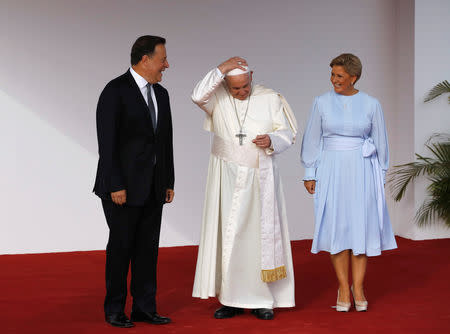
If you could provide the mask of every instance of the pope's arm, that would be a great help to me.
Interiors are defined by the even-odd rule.
[[[218,68],[214,68],[206,74],[202,80],[198,82],[193,91],[191,98],[193,102],[210,115],[212,114],[213,109],[216,102],[214,94],[216,90],[222,83],[224,79],[224,75],[222,73]]]
[[[289,108],[284,104],[288,102],[283,102],[277,95],[277,100],[273,108],[272,118],[273,126],[273,131],[268,134],[270,138],[271,142],[271,147],[264,149],[268,155],[281,153],[287,149],[293,144],[295,139],[295,135],[286,117],[285,108]]]

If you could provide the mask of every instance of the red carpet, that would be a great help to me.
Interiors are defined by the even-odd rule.
[[[386,252],[380,257],[370,258],[366,282],[366,296],[369,301],[369,312],[359,313],[353,310],[347,314],[335,312],[330,306],[335,304],[337,287],[328,254],[313,255],[309,251],[311,241],[293,241],[293,250],[296,284],[296,309],[276,309],[275,320],[271,321],[258,320],[249,313],[232,319],[216,320],[212,315],[218,304],[216,300],[200,300],[191,298],[191,294],[197,247],[162,248],[160,252],[159,265],[158,309],[161,314],[171,316],[173,324],[160,326],[138,323],[136,327],[129,329],[113,328],[104,322],[102,307],[104,292],[104,251],[26,255],[0,255],[0,281],[2,292],[0,298],[0,333],[56,333],[60,334],[107,333],[256,333],[383,333],[450,333],[450,239],[426,241],[414,241],[398,238],[399,250]]]

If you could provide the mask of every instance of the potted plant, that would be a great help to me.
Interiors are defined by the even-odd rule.
[[[399,202],[403,197],[408,185],[414,181],[417,177],[424,177],[429,180],[429,184],[426,189],[428,197],[417,210],[415,217],[415,221],[421,226],[435,222],[439,219],[442,219],[446,226],[450,228],[450,134],[435,134],[429,138],[425,145],[430,154],[427,157],[416,153],[416,161],[405,164],[394,166],[393,170],[388,181],[394,200]],[[435,85],[423,102],[431,101],[442,94],[450,92],[450,84],[447,80]]]

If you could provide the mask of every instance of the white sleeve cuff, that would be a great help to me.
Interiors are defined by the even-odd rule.
[[[305,169],[305,175],[303,179],[303,181],[317,180],[316,179],[316,168],[314,167],[308,167],[306,168]]]
[[[225,75],[217,68],[219,67],[216,67],[216,72],[219,77],[221,77],[221,79],[224,79]]]

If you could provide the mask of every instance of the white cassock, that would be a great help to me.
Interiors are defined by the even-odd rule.
[[[204,128],[214,134],[208,171],[201,235],[192,297],[207,298],[217,296],[222,305],[252,309],[260,308],[295,307],[293,265],[284,198],[278,170],[275,160],[277,155],[292,145],[296,132],[296,120],[284,98],[272,90],[259,85],[253,86],[250,100],[234,99],[227,91],[222,73],[216,67],[206,75],[196,86],[191,99],[207,113]],[[251,142],[256,136],[269,133],[273,147],[263,150]],[[246,135],[242,147],[236,135],[241,130],[234,107],[242,124],[248,103],[248,113],[243,125],[243,131]]]

